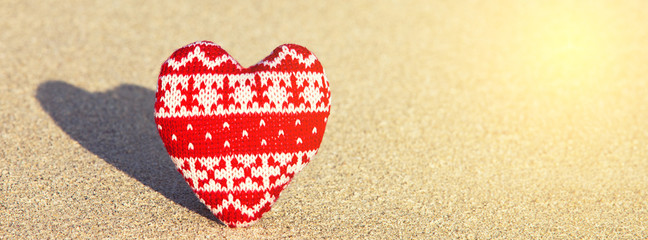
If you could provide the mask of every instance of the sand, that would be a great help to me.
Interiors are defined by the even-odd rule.
[[[105,238],[255,239],[262,238],[328,239],[545,238],[611,238],[636,239],[648,237],[648,14],[646,1],[579,2],[575,1],[375,1],[239,1],[107,1],[99,4],[87,1],[2,1],[0,9],[0,238],[16,239]],[[332,87],[332,111],[319,153],[285,190],[270,212],[250,228],[230,229],[216,222],[175,170],[157,134],[153,120],[154,91],[161,63],[177,48],[198,40],[214,40],[247,67],[257,62],[282,43],[296,43],[307,47],[321,59]]]

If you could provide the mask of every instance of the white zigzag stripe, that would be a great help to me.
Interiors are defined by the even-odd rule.
[[[216,83],[218,89],[222,89],[224,86],[224,79],[226,76],[229,80],[228,87],[234,87],[237,83],[244,86],[246,81],[250,81],[252,84],[256,83],[254,79],[256,75],[259,75],[262,86],[268,85],[268,82],[272,82],[275,85],[279,85],[280,82],[284,82],[285,86],[292,87],[291,76],[295,75],[297,86],[302,86],[305,84],[311,86],[316,83],[320,86],[328,86],[328,81],[322,81],[327,77],[322,73],[301,71],[288,73],[267,71],[260,71],[262,72],[235,74],[193,74],[189,75],[179,74],[170,74],[158,77],[161,81],[160,86],[165,86],[168,84],[173,87],[177,86],[179,83],[183,89],[188,89],[188,80],[192,77],[194,80],[194,89],[198,89],[202,83],[209,87],[215,83]]]
[[[297,80],[296,82],[297,86],[302,86],[306,83],[309,87],[316,83],[320,86],[324,86],[328,87],[328,81],[323,81],[326,77],[324,73],[312,72],[306,72],[302,71],[285,73],[279,72],[262,71],[260,72],[252,73],[230,74],[212,74],[214,73],[184,75],[185,74],[170,74],[159,77],[160,81],[160,86],[164,87],[168,84],[173,88],[179,84],[185,89],[189,88],[189,78],[194,78],[194,83],[193,88],[198,89],[203,82],[209,89],[215,83],[218,89],[222,89],[224,86],[224,80],[226,76],[229,80],[228,87],[234,87],[237,83],[244,86],[246,81],[250,81],[253,85],[255,83],[254,78],[257,74],[261,80],[261,86],[268,85],[268,82],[272,82],[275,85],[279,85],[280,81],[285,83],[287,87],[293,87],[290,77],[294,75]]]
[[[172,59],[168,59],[166,63],[174,68],[175,70],[189,62],[195,58],[198,58],[203,64],[211,69],[229,60],[236,65],[241,70],[241,66],[237,64],[237,61],[227,54],[224,54],[211,60],[205,57],[205,52],[201,51],[198,45],[209,46],[219,46],[215,44],[207,42],[197,42],[184,47],[190,47],[195,46],[194,51],[189,53],[179,61]],[[286,57],[288,55],[298,60],[300,64],[305,64],[306,67],[310,67],[317,59],[315,55],[311,54],[305,59],[303,55],[297,53],[296,50],[288,48],[287,46],[283,46],[282,51],[278,53],[278,56],[271,60],[264,60],[260,62],[266,66],[269,66],[273,68],[280,64]]]
[[[172,157],[177,169],[182,172],[183,176],[190,179],[195,190],[199,191],[218,192],[247,191],[263,191],[277,187],[286,183],[291,180],[286,176],[281,174],[279,166],[272,166],[268,165],[268,159],[271,157],[282,166],[287,165],[287,173],[296,174],[302,170],[307,164],[301,160],[304,155],[310,160],[316,153],[316,150],[302,152],[288,153],[256,154],[242,154],[231,156],[227,156],[220,159],[211,157],[193,158],[178,158]],[[199,181],[208,180],[207,171],[203,170],[197,170],[194,165],[197,160],[209,170],[214,170],[214,179],[219,180],[226,179],[226,185],[224,186],[211,179],[202,186],[199,187]],[[244,167],[232,167],[230,162],[234,159],[243,162]],[[251,180],[252,177],[257,178],[261,177],[264,181],[261,185]],[[262,159],[262,166],[252,166],[258,157]],[[245,176],[244,168],[251,167],[251,176]],[[245,178],[244,181],[235,186],[233,180]],[[287,164],[296,155],[299,160],[293,164]],[[275,183],[270,184],[270,177],[275,177],[280,176]],[[217,164],[221,160],[225,161],[225,166],[219,168]],[[181,168],[184,163],[188,164],[188,169]]]
[[[224,54],[211,60],[205,57],[205,52],[201,51],[199,46],[195,47],[193,52],[188,53],[186,57],[184,57],[179,61],[170,58],[165,62],[170,66],[172,66],[174,70],[178,70],[178,68],[182,67],[195,58],[198,58],[202,62],[204,66],[206,66],[211,69],[215,67],[220,65],[228,60],[235,64],[239,69],[241,68],[233,58],[227,54]]]
[[[207,112],[201,111],[196,107],[189,111],[183,106],[180,111],[165,112],[162,108],[159,112],[155,113],[156,118],[188,117],[199,116],[227,115],[236,114],[261,113],[285,113],[289,114],[298,113],[313,113],[326,112],[330,111],[330,106],[323,105],[323,103],[315,107],[306,107],[304,103],[296,107],[292,104],[289,104],[287,108],[277,107],[272,109],[268,103],[263,106],[258,106],[258,103],[253,103],[253,106],[249,108],[244,106],[242,109],[236,109],[232,104],[228,110],[219,105],[217,110]]]
[[[313,54],[310,54],[305,60],[303,55],[299,54],[297,54],[296,50],[292,49],[290,49],[286,46],[282,46],[282,50],[278,55],[278,56],[272,60],[269,60],[261,61],[261,63],[267,66],[274,67],[278,65],[284,60],[287,55],[289,55],[293,57],[293,59],[297,59],[301,64],[305,64],[306,67],[310,67],[317,59]]]

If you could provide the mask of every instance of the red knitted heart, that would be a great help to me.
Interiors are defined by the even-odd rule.
[[[190,44],[174,52],[162,66],[158,81],[155,108],[155,118],[161,138],[176,167],[199,198],[220,220],[231,227],[248,226],[257,220],[270,209],[288,183],[315,155],[321,143],[330,109],[330,97],[329,84],[321,64],[313,54],[304,47],[288,44],[280,46],[262,61],[248,68],[244,68],[219,46],[211,42],[203,41]]]

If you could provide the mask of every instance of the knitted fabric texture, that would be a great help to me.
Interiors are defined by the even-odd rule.
[[[322,66],[316,57],[304,47],[292,44],[281,45],[262,61],[248,68],[243,67],[218,45],[206,40],[190,44],[175,51],[162,66],[158,81],[155,108],[155,119],[160,136],[177,169],[198,197],[212,212],[221,221],[231,227],[240,227],[252,224],[268,211],[290,181],[315,155],[321,143],[330,111],[330,96],[329,85]]]

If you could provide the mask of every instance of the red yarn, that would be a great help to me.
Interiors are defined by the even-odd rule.
[[[248,68],[244,68],[218,45],[206,40],[190,44],[175,51],[162,66],[158,81],[155,108],[155,118],[161,138],[176,167],[199,198],[221,221],[232,227],[247,226],[258,220],[272,205],[289,182],[315,155],[321,143],[330,109],[330,90],[322,66],[315,56],[304,47],[292,44],[280,45],[264,60]]]

